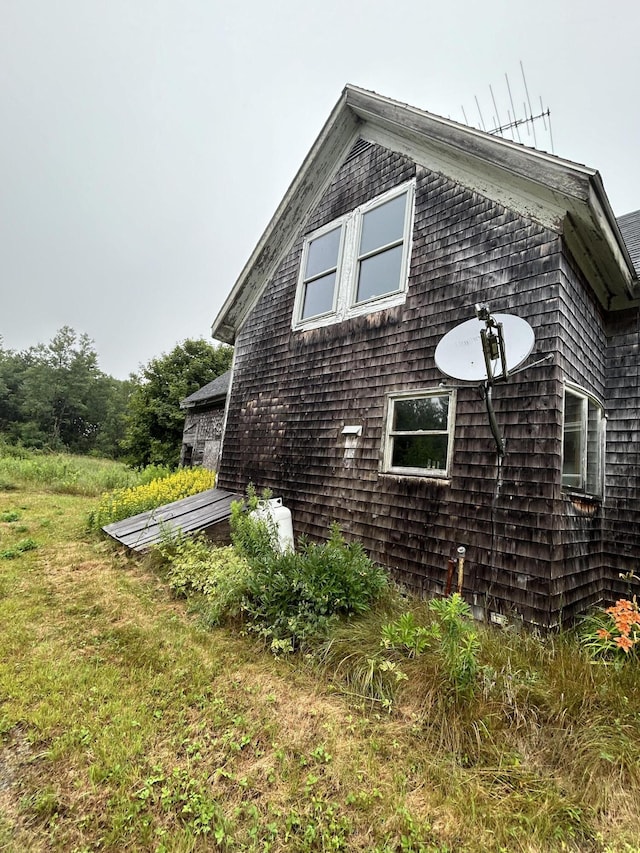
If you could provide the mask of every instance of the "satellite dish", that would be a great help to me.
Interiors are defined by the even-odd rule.
[[[535,341],[533,330],[527,321],[514,315],[506,314],[494,314],[490,318],[494,325],[502,327],[503,349],[485,357],[485,349],[483,345],[483,336],[489,325],[486,319],[474,318],[461,323],[446,334],[437,345],[435,353],[435,362],[440,371],[450,377],[466,381],[483,381],[504,378],[507,371],[513,371],[525,361],[532,351]],[[491,375],[488,375],[487,365],[491,366]]]

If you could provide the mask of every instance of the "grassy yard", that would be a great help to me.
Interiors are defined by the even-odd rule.
[[[97,498],[44,491],[42,485],[6,475],[0,493],[0,851],[275,851],[462,851],[587,851],[635,853],[640,850],[640,678],[638,668],[593,666],[570,638],[541,638],[492,631],[482,635],[482,659],[487,665],[483,690],[467,700],[455,695],[419,657],[402,663],[405,678],[393,704],[361,702],[341,673],[352,652],[372,644],[372,620],[338,637],[320,661],[297,655],[277,659],[251,639],[225,629],[207,629],[149,565],[129,558],[84,528]]]

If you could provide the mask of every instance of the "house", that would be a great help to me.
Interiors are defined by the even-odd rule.
[[[227,371],[179,402],[181,407],[185,412],[185,420],[180,460],[181,467],[200,465],[217,471],[222,437],[225,404],[230,382],[231,372]]]
[[[249,482],[272,489],[293,512],[295,534],[321,540],[333,520],[410,589],[427,596],[444,592],[449,562],[460,546],[466,548],[464,594],[478,616],[501,621],[504,616],[550,628],[627,589],[618,576],[636,568],[640,545],[639,324],[640,212],[615,220],[598,171],[453,122],[353,86],[347,86],[214,322],[212,336],[235,346],[218,485],[241,493]],[[476,303],[525,320],[535,332],[535,347],[521,370],[493,388],[493,404],[506,451],[500,456],[490,428],[480,383],[452,380],[438,369],[434,356],[438,342],[458,324],[474,316]]]

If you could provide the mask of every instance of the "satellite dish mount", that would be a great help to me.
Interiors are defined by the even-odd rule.
[[[514,315],[503,314],[491,315],[488,304],[476,304],[476,318],[461,323],[443,337],[436,348],[435,359],[437,367],[448,376],[467,381],[482,381],[481,387],[487,410],[491,431],[495,441],[498,454],[501,459],[505,454],[505,445],[498,426],[492,401],[492,388],[495,382],[506,382],[510,375],[507,360],[507,339],[513,360],[512,372],[523,363],[532,351],[535,339],[533,331],[526,321]]]
[[[508,377],[508,372],[502,323],[495,320],[491,315],[487,303],[476,304],[476,313],[478,320],[485,323],[485,327],[480,329],[480,334],[487,376],[483,386],[483,396],[487,411],[490,427],[496,446],[499,457],[503,458],[505,454],[505,448],[504,441],[498,426],[492,401],[492,385],[496,380],[506,381]],[[500,370],[496,372],[495,365],[500,365]]]

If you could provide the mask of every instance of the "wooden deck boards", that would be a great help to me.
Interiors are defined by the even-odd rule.
[[[160,540],[163,528],[173,531],[180,529],[183,533],[203,531],[230,518],[232,501],[242,499],[241,495],[221,489],[214,488],[108,525],[102,528],[105,533],[130,549],[141,553],[147,551]]]

